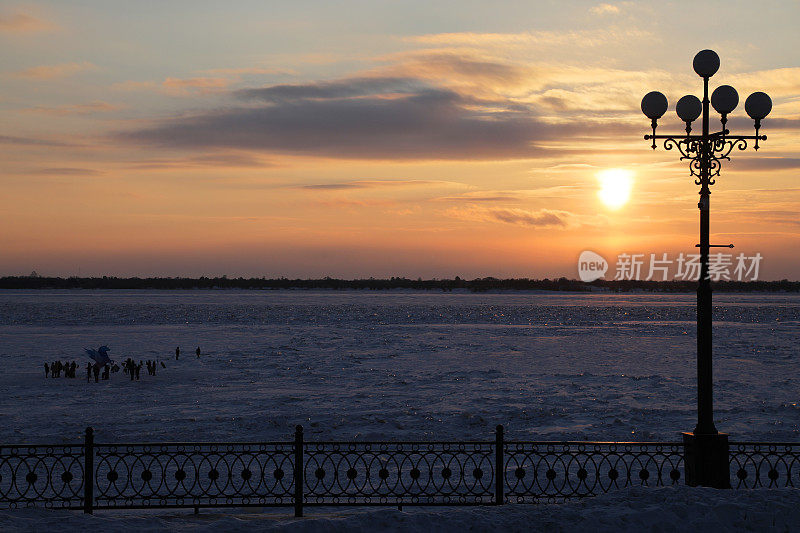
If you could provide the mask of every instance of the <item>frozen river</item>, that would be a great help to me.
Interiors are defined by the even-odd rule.
[[[227,291],[0,291],[0,440],[7,442],[76,441],[87,424],[95,427],[99,440],[289,440],[294,424],[304,424],[308,438],[359,439],[491,439],[494,425],[504,423],[509,439],[673,440],[695,425],[695,295],[509,293],[493,294],[394,292]],[[716,294],[715,299],[715,402],[717,426],[735,439],[797,440],[800,435],[800,295]],[[120,373],[98,384],[86,382],[84,348],[103,344],[110,346],[112,359],[160,359],[167,368],[133,383]],[[55,359],[79,361],[78,379],[45,379],[43,364]],[[178,362],[173,355],[176,345],[184,352]],[[204,351],[199,360],[193,354],[197,345]]]

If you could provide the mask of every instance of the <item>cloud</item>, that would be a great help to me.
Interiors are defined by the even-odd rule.
[[[44,175],[58,175],[81,176],[94,176],[103,174],[103,172],[97,170],[85,168],[61,167],[56,168],[44,168],[35,170],[28,172],[29,174]]]
[[[781,68],[736,74],[727,77],[726,83],[733,85],[740,93],[740,110],[742,110],[746,97],[753,91],[766,91],[771,97],[797,97],[800,92],[800,67],[786,67]]]
[[[233,92],[239,98],[256,101],[255,105],[235,107],[155,122],[153,126],[117,134],[118,139],[152,146],[198,150],[215,149],[236,149],[349,159],[429,160],[490,160],[552,157],[557,151],[537,144],[555,138],[583,135],[586,130],[595,136],[629,130],[629,126],[618,122],[570,124],[551,124],[539,119],[530,107],[496,101],[485,101],[433,86],[424,81],[405,78],[374,78],[354,77],[329,82],[298,85],[279,85]]]
[[[0,32],[6,32],[23,33],[48,30],[52,28],[52,24],[21,11],[17,11],[12,13],[0,13]]]
[[[70,76],[80,72],[97,69],[98,67],[89,62],[73,62],[54,65],[47,65],[32,67],[14,73],[15,76],[24,78],[37,79],[50,79]]]
[[[590,10],[592,14],[601,15],[616,14],[620,13],[620,8],[612,4],[604,3],[592,7]]]
[[[0,135],[0,144],[13,144],[35,146],[62,147],[67,147],[76,146],[73,144],[45,139],[41,139],[24,137]]]
[[[263,68],[262,67],[244,67],[240,68],[225,68],[207,69],[200,72],[214,76],[231,76],[238,77],[243,75],[266,74],[295,75],[296,71],[289,69]]]
[[[354,183],[332,183],[330,184],[323,184],[307,185],[299,187],[303,189],[314,190],[340,190],[355,189],[366,188],[360,184]]]
[[[473,202],[514,202],[522,200],[518,196],[508,195],[505,196],[501,195],[465,195],[461,196],[440,197],[433,200],[438,201],[462,202],[466,201]]]
[[[235,93],[241,98],[258,100],[270,103],[295,102],[306,100],[323,100],[353,98],[381,94],[412,94],[419,91],[425,87],[424,82],[410,78],[382,77],[354,77],[334,81],[303,84],[281,84],[263,88],[239,90]]]
[[[164,169],[180,169],[190,167],[255,167],[266,168],[276,166],[270,162],[246,153],[214,153],[185,158],[173,159],[151,159],[134,162],[129,168],[142,170],[149,169],[155,170]]]
[[[206,94],[212,92],[218,92],[228,87],[231,82],[229,78],[215,77],[204,77],[180,78],[168,77],[162,82],[162,86],[170,92],[181,94],[188,94],[192,92],[197,92],[201,94]]]
[[[386,199],[365,199],[359,200],[339,198],[323,200],[314,202],[314,204],[322,207],[343,208],[384,207],[389,207],[397,205],[395,201]]]
[[[418,50],[390,55],[382,59],[394,63],[375,72],[383,77],[393,75],[440,84],[445,83],[450,87],[466,85],[471,86],[488,83],[493,87],[513,87],[525,84],[536,73],[527,65],[521,65],[506,60],[502,60],[470,50]]]
[[[382,59],[390,64],[369,72],[375,77],[392,77],[422,81],[428,84],[453,91],[463,96],[497,103],[507,108],[516,107],[522,109],[533,106],[542,113],[547,113],[563,121],[564,117],[589,116],[615,117],[633,113],[639,109],[642,87],[656,86],[666,90],[680,86],[670,73],[656,70],[640,71],[596,66],[596,61],[573,64],[567,62],[553,63],[543,62],[542,56],[512,59],[516,55],[469,48],[450,49],[419,50],[393,54]]]
[[[443,185],[452,186],[454,185],[463,186],[459,183],[437,180],[358,180],[349,182],[341,183],[313,184],[300,186],[299,188],[309,190],[337,190],[362,189],[388,187],[405,187],[422,186]]]
[[[488,211],[489,215],[500,221],[512,224],[517,224],[529,226],[566,226],[566,217],[568,213],[561,211],[556,211],[542,210],[535,212],[528,211],[520,209],[492,209]]]
[[[88,103],[65,105],[49,107],[45,106],[38,106],[26,109],[25,111],[50,115],[55,116],[78,115],[84,115],[102,112],[108,112],[120,109],[120,106],[101,101],[96,101]]]
[[[768,115],[762,122],[759,134],[765,134],[769,135],[770,130],[774,129],[783,130],[800,130],[800,119],[796,118],[779,118]],[[742,116],[729,119],[726,126],[731,132],[733,136],[738,134],[745,135],[754,135],[754,123],[752,119]]]
[[[111,85],[111,89],[115,90],[128,91],[133,91],[150,90],[160,87],[157,83],[153,81],[142,81],[129,80],[122,82],[117,82]]]
[[[629,28],[624,29],[612,28],[563,31],[545,30],[515,33],[487,33],[465,32],[431,34],[409,37],[405,40],[421,44],[440,46],[493,47],[561,47],[566,46],[584,48],[591,48],[614,42],[627,42],[653,37],[651,32]]]
[[[452,208],[446,211],[446,215],[459,219],[484,222],[500,222],[510,224],[537,227],[567,227],[575,215],[566,211],[560,211],[543,209],[535,211],[507,208],[487,208],[475,206],[468,206],[463,208]]]
[[[759,170],[777,170],[800,169],[800,158],[792,157],[748,157],[744,158],[738,158],[725,165],[729,170],[744,170],[748,171]]]
[[[516,202],[521,201],[527,197],[527,191],[520,191],[482,190],[480,191],[470,191],[457,195],[440,197],[432,199],[432,201],[441,202],[459,202],[463,203],[476,202]]]

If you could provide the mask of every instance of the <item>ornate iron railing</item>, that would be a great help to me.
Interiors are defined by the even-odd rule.
[[[303,479],[304,487],[304,505],[352,504],[365,505],[465,505],[494,503],[494,442],[315,442],[306,444],[304,452]]]
[[[0,508],[14,508],[22,506],[42,505],[46,507],[77,509],[84,508],[84,462],[86,455],[84,445],[62,445],[0,445]]]
[[[505,471],[506,501],[523,502],[555,501],[568,498],[590,496],[629,486],[660,486],[678,484],[683,476],[683,444],[676,442],[644,442],[630,443],[596,442],[512,442],[505,445],[506,460]]]
[[[293,496],[293,443],[266,442],[221,444],[209,443],[143,443],[95,445],[94,508],[277,506],[291,504]]]
[[[777,443],[741,442],[730,444],[729,456],[732,488],[755,488],[800,487],[800,443]]]
[[[684,445],[680,442],[561,442],[505,441],[502,425],[497,428],[494,441],[372,442],[304,441],[302,427],[298,426],[294,441],[237,443],[94,443],[92,430],[88,427],[83,445],[0,445],[0,508],[39,506],[83,510],[88,513],[98,509],[241,507],[291,506],[299,517],[306,506],[364,505],[488,505],[545,502],[591,496],[626,487],[675,485],[684,482]],[[800,443],[731,443],[729,453],[730,475],[733,488],[800,486]]]

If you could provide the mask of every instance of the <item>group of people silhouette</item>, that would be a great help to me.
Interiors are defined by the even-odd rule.
[[[180,356],[181,351],[179,346],[177,346],[175,352],[175,359],[178,360]],[[196,356],[199,360],[201,354],[201,350],[198,346],[195,351]]]
[[[95,382],[98,382],[101,375],[101,367],[102,369],[102,379],[106,380],[110,379],[110,372],[115,372],[119,371],[119,366],[115,364],[111,365],[107,364],[102,366],[97,363],[87,363],[87,382],[91,382],[92,375],[94,378]]]
[[[49,364],[44,362],[44,367],[45,377],[57,378],[62,376],[66,378],[76,378],[76,372],[77,364],[75,361],[69,362],[55,361]]]
[[[142,367],[146,367],[148,375],[155,376],[159,363],[162,369],[166,369],[166,365],[163,361],[151,360],[137,362],[128,356],[121,365],[112,362],[101,365],[96,362],[88,362],[86,366],[87,382],[91,382],[93,377],[96,384],[101,380],[110,380],[110,374],[122,370],[124,374],[128,375],[131,381],[139,380]],[[75,361],[67,362],[55,361],[51,363],[44,363],[45,378],[55,378],[59,377],[76,378],[77,363]],[[180,356],[180,347],[176,347],[174,359],[178,360]],[[199,360],[202,351],[198,346],[195,351],[196,356]]]

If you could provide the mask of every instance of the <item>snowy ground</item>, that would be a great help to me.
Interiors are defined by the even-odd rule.
[[[495,424],[505,424],[508,439],[673,440],[694,426],[695,356],[693,295],[645,295],[495,294],[386,292],[230,291],[157,292],[153,291],[0,291],[0,442],[78,442],[86,425],[95,426],[98,441],[143,440],[290,440],[294,424],[305,424],[307,439],[491,439]],[[720,491],[671,487],[627,489],[592,499],[556,505],[434,509],[310,509],[302,521],[290,517],[288,510],[255,512],[205,511],[195,518],[190,511],[99,512],[91,517],[74,512],[39,509],[0,511],[0,530],[40,531],[45,530],[161,531],[165,530],[414,531],[488,531],[797,530],[800,526],[800,490]],[[717,424],[736,440],[800,440],[800,367],[798,363],[800,295],[744,295],[715,296],[715,363]],[[116,373],[109,382],[86,383],[84,347],[111,346],[113,358],[161,359],[168,367],[135,383]],[[81,361],[78,379],[44,379],[43,364],[57,358]],[[177,344],[185,352],[178,362],[173,359]],[[192,353],[198,344],[204,352],[199,361]]]
[[[0,420],[0,440],[8,443],[77,441],[88,424],[96,427],[98,441],[165,439],[170,440],[219,440],[290,439],[294,424],[305,424],[307,438],[362,439],[490,439],[495,424],[503,423],[509,439],[673,440],[694,426],[695,382],[694,296],[525,293],[490,294],[397,292],[218,291],[0,291]],[[715,397],[718,427],[737,440],[800,440],[800,327],[800,295],[725,295],[715,295]],[[162,359],[168,367],[132,383],[119,372],[110,382],[86,383],[84,347],[110,346],[112,358]],[[78,379],[44,379],[43,364],[56,358],[79,360]],[[192,352],[199,344],[204,353],[198,361]],[[178,362],[173,357],[178,344],[184,353]]]
[[[501,507],[408,509],[401,511],[386,509],[311,510],[304,519],[289,518],[286,512],[266,511],[262,513],[204,512],[194,517],[190,511],[168,512],[102,512],[89,516],[76,512],[39,509],[0,511],[0,530],[11,531],[215,531],[369,532],[380,531],[429,532],[502,531],[506,532],[613,531],[631,532],[654,531],[796,531],[800,525],[800,490],[774,490],[724,491],[676,487],[672,488],[639,488],[627,489],[589,499],[549,505],[506,505]]]

